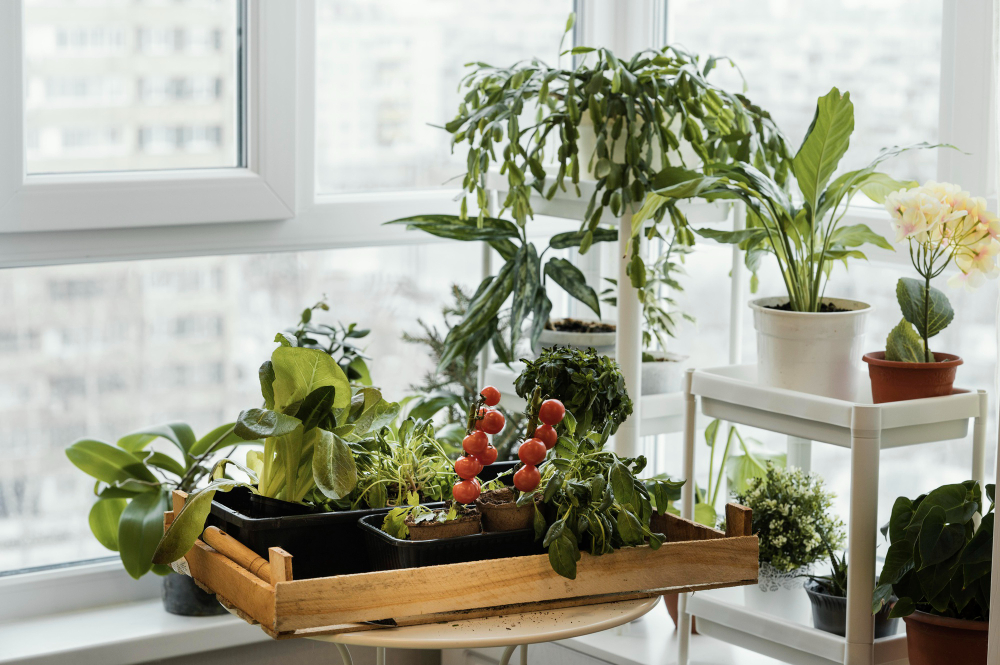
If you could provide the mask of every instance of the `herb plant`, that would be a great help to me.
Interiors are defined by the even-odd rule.
[[[904,617],[917,610],[941,616],[978,621],[989,621],[990,593],[995,506],[995,484],[986,484],[985,493],[991,505],[984,511],[983,492],[978,482],[970,480],[957,484],[945,485],[912,500],[902,496],[895,500],[888,525],[881,530],[891,543],[873,597],[873,614],[894,594],[898,597],[889,617]]]
[[[444,523],[458,518],[457,504],[452,502],[447,510],[435,510],[419,504],[419,499],[415,493],[411,493],[408,497],[407,505],[394,508],[385,516],[381,530],[398,539],[407,539],[409,535],[409,527],[406,522],[408,518],[415,523],[433,522]]]
[[[119,552],[124,568],[136,580],[151,570],[157,574],[167,574],[170,568],[153,564],[152,557],[163,532],[163,513],[169,509],[171,490],[192,491],[209,472],[207,461],[224,448],[247,442],[233,433],[233,423],[220,426],[200,438],[196,437],[190,426],[184,423],[169,423],[136,431],[119,438],[114,446],[94,439],[80,439],[67,448],[66,455],[75,466],[96,480],[95,493],[98,497],[89,514],[89,525],[96,539],[109,550]],[[150,444],[157,439],[163,439],[177,448],[179,456],[149,449]]]
[[[329,311],[325,297],[311,307],[303,310],[298,325],[282,335],[291,346],[322,350],[333,357],[351,382],[371,386],[372,381],[366,361],[370,359],[354,342],[369,335],[370,330],[358,328],[356,322],[345,326],[341,323],[336,326],[317,324],[312,321],[313,313],[318,310]]]
[[[675,167],[661,170],[653,179],[652,192],[633,218],[633,235],[637,237],[646,220],[662,218],[662,210],[680,199],[701,198],[708,200],[739,199],[747,205],[747,229],[740,231],[723,231],[705,228],[697,230],[698,234],[721,242],[737,244],[744,250],[747,267],[755,274],[752,286],[756,287],[756,273],[765,254],[773,254],[781,272],[793,311],[818,312],[835,262],[866,258],[860,247],[868,243],[892,251],[891,244],[864,224],[840,226],[852,198],[860,191],[880,204],[890,192],[916,184],[898,181],[875,169],[881,163],[909,149],[896,147],[885,149],[866,167],[845,173],[830,181],[848,147],[854,127],[854,109],[849,95],[833,88],[826,96],[819,98],[815,115],[803,141],[790,166],[802,198],[794,198],[780,172],[757,160],[745,160],[737,164],[706,163],[701,172]],[[686,229],[686,220],[673,217],[679,233]],[[913,147],[933,147],[926,144]]]
[[[581,431],[601,430],[608,426],[612,435],[633,411],[633,404],[626,390],[624,379],[616,362],[607,356],[600,355],[592,348],[585,350],[557,346],[543,350],[537,360],[525,360],[525,368],[515,381],[515,392],[521,397],[527,399],[538,386],[543,397],[557,399],[561,401]]]
[[[824,543],[830,562],[831,569],[829,575],[810,575],[809,579],[819,585],[822,592],[835,597],[847,597],[848,566],[846,552],[838,558],[832,547]]]
[[[839,548],[843,540],[843,522],[829,514],[834,494],[826,491],[820,478],[797,469],[785,469],[769,464],[763,477],[747,480],[748,491],[736,494],[736,500],[753,511],[753,529],[759,539],[759,559],[780,572],[787,573],[811,564],[823,557],[826,547]]]

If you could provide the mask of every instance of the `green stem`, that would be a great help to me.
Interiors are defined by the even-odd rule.
[[[923,332],[924,352],[925,362],[932,362],[928,341],[929,325],[930,287],[930,273],[926,273],[925,284],[923,316]]]

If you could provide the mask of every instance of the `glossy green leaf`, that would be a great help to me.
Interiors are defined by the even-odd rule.
[[[66,449],[66,454],[70,461],[82,471],[93,477],[110,485],[132,478],[151,483],[157,483],[158,479],[142,465],[138,457],[120,448],[95,440],[83,439],[74,443]]]
[[[169,509],[169,494],[165,491],[143,493],[132,499],[122,513],[118,526],[118,542],[121,559],[126,570],[136,580],[150,570],[154,553],[163,534],[164,513]]]
[[[119,520],[127,504],[126,500],[122,498],[102,498],[93,505],[89,513],[88,519],[90,528],[96,539],[106,548],[113,551],[118,551],[118,536]]]
[[[197,440],[188,453],[194,457],[198,457],[204,454],[211,452],[230,446],[245,443],[245,440],[234,431],[235,423],[227,423],[212,430]]]
[[[550,277],[571,296],[586,305],[600,318],[600,303],[596,291],[586,283],[586,277],[579,269],[566,259],[556,257],[549,259],[545,266],[545,274]]]
[[[291,432],[303,424],[299,419],[279,412],[265,409],[254,408],[241,412],[233,431],[243,439],[248,440],[262,439],[270,437],[277,437]]]
[[[145,464],[151,466],[164,470],[181,478],[185,476],[187,470],[186,467],[170,456],[158,451],[146,453]]]
[[[617,230],[599,227],[591,231],[582,231],[566,232],[554,235],[550,240],[549,245],[554,249],[564,249],[574,247],[579,247],[584,238],[588,233],[592,234],[591,243],[604,242],[615,242],[618,238]]]
[[[918,334],[922,337],[934,337],[949,325],[954,317],[954,311],[947,296],[941,291],[932,286],[929,293],[929,301],[925,283],[917,279],[904,277],[898,280],[896,289],[897,299],[905,319],[914,326]],[[927,306],[926,326],[924,311]]]
[[[815,208],[820,196],[848,148],[854,128],[854,112],[849,93],[841,94],[837,88],[833,88],[828,94],[818,100],[814,117],[801,146],[792,163],[793,172],[805,200]]]
[[[358,476],[354,456],[346,442],[337,435],[319,429],[319,438],[316,442],[313,454],[313,475],[316,485],[325,496],[332,499],[340,499],[345,497],[356,487]]]
[[[882,205],[887,197],[890,193],[913,188],[919,184],[915,181],[902,181],[896,180],[885,173],[877,172],[873,172],[866,176],[860,186],[861,191],[873,201]]]
[[[117,442],[118,447],[133,453],[143,449],[152,441],[161,437],[170,441],[184,453],[188,453],[194,444],[196,439],[191,427],[185,423],[173,422],[142,429],[121,437]]]
[[[189,495],[180,513],[174,516],[174,520],[166,532],[162,534],[162,512],[160,520],[160,531],[163,537],[158,539],[151,562],[155,564],[167,565],[184,556],[191,548],[204,529],[206,520],[216,491],[228,491],[237,486],[246,486],[245,484],[226,479],[212,482],[207,486]]]
[[[317,349],[284,347],[278,347],[272,354],[271,361],[275,372],[274,389],[274,398],[276,410],[283,412],[289,406],[304,399],[316,389],[325,386],[334,386],[336,390],[333,406],[337,408],[344,408],[350,403],[351,391],[348,379],[334,359],[323,351]]]
[[[965,543],[965,532],[963,524],[946,524],[945,517],[945,511],[940,506],[935,506],[926,515],[921,526],[918,542],[921,560],[921,569],[940,563],[953,556],[961,550]]]

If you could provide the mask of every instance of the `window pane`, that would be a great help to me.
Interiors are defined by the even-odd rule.
[[[238,0],[190,0],[185,2],[106,0],[24,0],[25,98],[25,138],[28,173],[52,173],[222,167],[239,166],[237,45]]]
[[[373,380],[391,400],[402,399],[434,364],[426,347],[402,341],[402,332],[421,334],[418,318],[441,329],[441,307],[448,301],[451,283],[459,282],[470,294],[480,275],[479,252],[456,252],[453,242],[418,246],[365,248],[300,253],[179,259],[0,270],[0,310],[6,313],[0,325],[0,547],[0,571],[111,555],[90,534],[87,517],[95,483],[69,463],[63,449],[82,436],[114,443],[119,436],[141,427],[174,420],[189,422],[199,436],[261,402],[257,368],[271,353],[275,333],[296,325],[302,309],[329,293],[330,312],[316,312],[316,323],[356,322],[373,332],[358,343],[365,348]],[[176,452],[168,445],[156,449],[171,455]]]
[[[850,93],[855,105],[855,132],[843,166],[861,168],[885,146],[937,141],[938,129],[942,0],[887,0],[875,3],[858,0],[770,0],[752,3],[742,0],[669,0],[672,40],[704,55],[724,55],[733,58],[747,79],[749,98],[769,111],[797,149],[813,117],[817,98],[835,86]],[[936,177],[935,151],[915,151],[899,157],[889,168],[894,174],[923,180]],[[735,91],[743,85],[735,71],[723,65],[712,76]]]
[[[317,8],[317,191],[325,193],[365,190],[439,187],[465,170],[462,149],[450,156],[450,134],[428,124],[443,125],[455,115],[460,98],[456,89],[465,72],[464,63],[482,61],[502,67],[536,55],[554,66],[560,38],[573,5],[572,0],[518,0],[468,3],[462,0],[319,0]]]

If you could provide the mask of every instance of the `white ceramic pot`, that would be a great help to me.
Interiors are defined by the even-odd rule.
[[[807,625],[811,625],[811,604],[803,586],[809,569],[805,567],[789,573],[779,573],[766,562],[760,562],[758,584],[744,586],[744,604],[747,608]]]
[[[665,360],[647,361],[642,362],[642,372],[641,395],[649,395],[669,393],[679,391],[681,387],[682,365],[689,357],[662,351],[645,352],[656,358],[661,358]]]
[[[829,297],[822,301],[849,311],[826,313],[814,313],[777,310],[769,307],[788,303],[787,297],[761,298],[750,302],[757,338],[758,383],[765,385],[846,400],[856,400],[860,385],[861,367],[867,318],[874,308],[863,302]]]
[[[536,356],[540,353],[542,349],[551,347],[555,345],[566,346],[583,350],[592,347],[596,350],[598,354],[614,357],[615,353],[616,332],[570,332],[546,329],[541,332],[538,343],[533,351]]]

